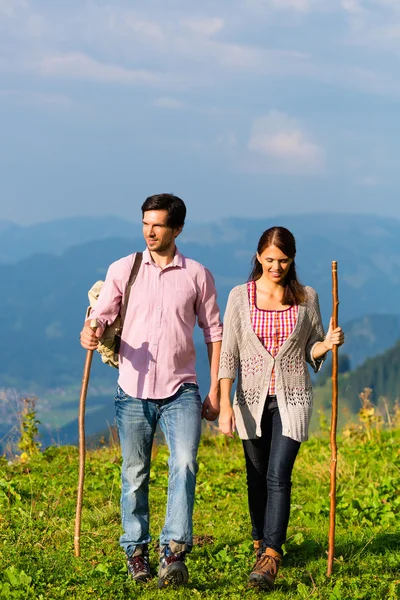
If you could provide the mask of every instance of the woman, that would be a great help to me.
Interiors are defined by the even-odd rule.
[[[311,287],[303,287],[297,279],[295,264],[296,247],[293,235],[285,227],[272,227],[263,233],[259,241],[248,283],[234,288],[230,294],[225,314],[223,339],[219,374],[221,397],[219,430],[231,438],[236,429],[243,442],[247,473],[248,499],[254,545],[257,555],[257,562],[248,580],[253,584],[268,587],[273,587],[282,557],[282,546],[285,542],[290,510],[291,472],[301,443],[307,439],[312,407],[312,389],[306,361],[318,372],[327,353],[335,345],[343,345],[344,335],[340,327],[332,330],[331,324],[325,337],[322,324],[317,294]],[[238,372],[238,381],[232,410],[230,399],[232,384]]]

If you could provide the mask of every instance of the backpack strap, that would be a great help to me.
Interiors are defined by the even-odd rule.
[[[121,335],[124,323],[128,305],[130,296],[131,289],[137,277],[142,261],[142,252],[137,252],[134,261],[127,286],[126,288],[124,301],[121,306],[120,315],[121,322],[120,323],[120,335]]]
[[[131,271],[129,279],[126,287],[124,300],[121,306],[120,313],[120,324],[116,333],[115,338],[115,348],[114,352],[117,356],[119,353],[121,338],[123,328],[128,305],[131,291],[137,277],[142,262],[143,252],[137,252],[134,261]]]

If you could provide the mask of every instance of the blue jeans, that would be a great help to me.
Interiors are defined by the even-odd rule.
[[[268,396],[261,421],[262,437],[243,441],[246,463],[249,508],[252,525],[252,535],[254,540],[263,540],[263,546],[271,548],[282,555],[282,546],[285,542],[290,512],[291,476],[295,460],[300,447],[300,443],[288,437],[282,435],[282,424],[275,396]]]
[[[165,436],[170,453],[169,460],[168,497],[165,523],[160,536],[160,546],[166,545],[172,540],[185,545],[188,551],[192,545],[192,518],[196,480],[198,466],[196,460],[201,430],[201,411],[202,405],[197,384],[184,383],[173,396],[160,400],[143,400],[129,396],[118,386],[115,398],[116,418],[122,453],[122,480],[121,509],[123,534],[120,539],[120,544],[128,556],[132,555],[137,545],[147,543],[151,540],[149,529],[149,483],[151,454],[154,435],[158,421]]]

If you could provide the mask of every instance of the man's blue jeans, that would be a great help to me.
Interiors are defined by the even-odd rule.
[[[168,497],[165,523],[160,536],[160,546],[166,545],[172,540],[186,545],[189,551],[192,545],[192,518],[196,480],[198,466],[196,460],[201,430],[201,411],[202,405],[198,385],[185,382],[173,396],[162,400],[143,400],[129,396],[118,386],[115,398],[116,417],[123,459],[122,474],[121,510],[123,533],[119,543],[129,557],[133,553],[137,545],[147,543],[151,540],[149,529],[149,480],[152,445],[157,423],[164,434],[170,452],[169,461]]]

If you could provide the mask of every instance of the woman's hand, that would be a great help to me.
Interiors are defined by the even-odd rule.
[[[312,353],[312,358],[317,360],[325,356],[327,352],[332,350],[333,346],[340,346],[344,343],[345,339],[344,333],[340,327],[332,329],[332,320],[331,318],[329,325],[328,331],[325,338],[323,342],[319,342],[314,345]]]
[[[220,432],[229,437],[233,438],[233,435],[236,429],[235,416],[232,408],[229,403],[229,406],[221,406],[218,424],[219,424],[219,428]]]
[[[340,346],[344,343],[345,339],[344,333],[340,327],[333,329],[332,326],[332,317],[330,320],[328,331],[326,335],[325,339],[323,343],[325,346],[327,351],[332,349],[334,345]]]

